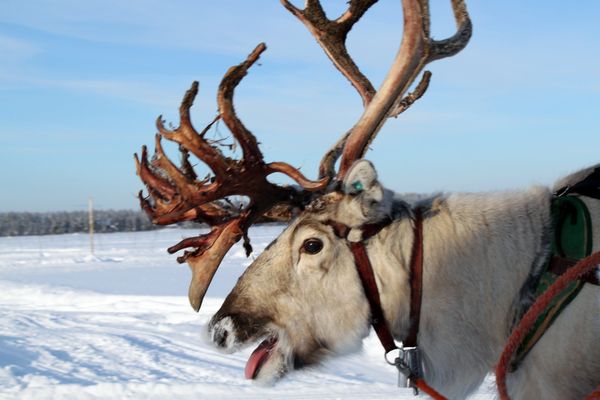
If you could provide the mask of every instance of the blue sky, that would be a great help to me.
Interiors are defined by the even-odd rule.
[[[180,99],[193,80],[200,80],[201,90],[192,115],[198,129],[208,122],[216,113],[215,90],[227,67],[238,63],[262,40],[269,48],[236,92],[236,110],[249,128],[257,136],[268,161],[286,160],[314,178],[321,153],[355,122],[362,112],[360,98],[334,68],[304,28],[274,0],[239,1],[75,0],[3,0],[0,16],[0,119],[1,211],[47,211],[85,209],[88,197],[93,196],[98,208],[137,208],[136,193],[142,186],[135,174],[132,156],[144,144],[153,145],[154,119],[161,114],[176,124]],[[399,119],[389,121],[374,143],[367,157],[375,162],[385,185],[399,192],[484,191],[526,187],[533,184],[550,184],[565,173],[600,161],[600,24],[600,1],[580,0],[575,7],[559,0],[527,1],[468,1],[475,31],[468,48],[456,57],[429,64],[433,77],[427,94]],[[399,1],[381,0],[359,23],[349,37],[349,50],[377,88],[398,48],[402,27]],[[454,31],[449,1],[432,0],[432,29],[435,38],[446,37]],[[331,15],[339,13],[346,2],[340,0],[323,2]]]

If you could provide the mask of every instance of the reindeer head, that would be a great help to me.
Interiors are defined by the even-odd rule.
[[[377,92],[349,56],[345,44],[346,36],[353,26],[377,0],[350,0],[348,9],[336,20],[328,20],[318,0],[307,0],[305,9],[299,9],[285,0],[281,3],[305,24],[337,68],[357,90],[366,108],[359,120],[325,155],[320,164],[318,180],[309,180],[295,168],[283,162],[265,163],[256,139],[237,117],[232,104],[234,90],[267,46],[259,44],[243,63],[230,69],[222,80],[218,93],[219,115],[199,134],[191,124],[189,111],[198,89],[197,81],[186,94],[180,108],[180,126],[172,131],[165,129],[160,116],[157,122],[156,153],[149,162],[145,146],[140,159],[135,157],[138,174],[148,189],[149,197],[140,196],[141,205],[156,225],[192,220],[208,223],[212,228],[210,233],[185,240],[169,249],[171,253],[190,247],[177,261],[189,263],[192,270],[189,298],[193,308],[197,311],[215,272],[229,248],[243,237],[247,253],[251,251],[246,230],[260,218],[293,220],[287,228],[255,261],[243,275],[209,326],[211,337],[217,346],[232,351],[257,339],[265,339],[249,360],[247,377],[274,378],[294,365],[314,361],[326,350],[340,351],[358,344],[368,331],[369,308],[356,273],[347,242],[336,235],[335,224],[341,223],[351,228],[392,217],[391,193],[382,187],[371,163],[361,159],[378,131],[389,117],[396,117],[422,96],[427,88],[431,74],[427,70],[413,92],[405,94],[428,62],[453,55],[466,46],[471,34],[471,25],[463,0],[451,0],[458,28],[455,36],[437,42],[430,38],[428,4],[426,0],[403,0],[404,34],[399,51],[386,78]],[[224,122],[242,151],[242,158],[238,160],[227,157],[219,150],[218,144],[204,137],[212,124],[220,119]],[[161,146],[161,137],[179,143],[183,162],[179,168],[167,158]],[[188,160],[190,152],[211,169],[212,175],[200,181]],[[298,186],[281,186],[266,180],[272,173],[283,173],[297,182]],[[240,208],[233,207],[230,196],[245,196],[250,200]],[[339,169],[334,169],[339,158]]]
[[[339,192],[330,193],[314,200],[252,264],[246,271],[209,324],[210,339],[224,351],[234,351],[260,339],[264,339],[248,361],[245,377],[271,380],[293,367],[314,362],[329,351],[340,353],[357,347],[368,332],[370,310],[355,268],[353,256],[347,242],[337,230],[339,226],[355,227],[351,233],[358,234],[363,226],[380,222],[398,214],[399,209],[393,210],[393,193],[383,188],[377,180],[372,164],[361,159],[352,166]]]

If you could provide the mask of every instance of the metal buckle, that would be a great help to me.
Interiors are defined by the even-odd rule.
[[[570,184],[559,189],[552,194],[556,197],[560,197],[564,196],[570,192],[571,188]]]
[[[413,388],[414,395],[417,396],[419,391],[415,383],[417,379],[422,378],[423,374],[421,355],[418,347],[410,347],[404,348],[398,348],[399,354],[392,363],[388,359],[388,353],[385,354],[386,361],[391,365],[394,365],[398,370],[398,387]]]

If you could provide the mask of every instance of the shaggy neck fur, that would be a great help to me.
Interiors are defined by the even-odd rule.
[[[498,194],[460,194],[436,197],[425,204],[423,235],[424,239],[424,274],[420,332],[418,342],[424,357],[426,379],[430,384],[450,398],[462,398],[478,387],[497,360],[510,331],[528,276],[543,263],[549,251],[548,234],[550,227],[550,192],[545,188],[534,188],[526,192]],[[395,210],[397,221],[371,241],[368,248],[380,289],[384,311],[396,339],[401,340],[407,334],[410,297],[408,270],[413,234],[409,208]],[[397,243],[397,250],[390,253],[390,243]]]

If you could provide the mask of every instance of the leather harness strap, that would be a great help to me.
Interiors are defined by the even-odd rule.
[[[356,267],[371,310],[371,324],[384,348],[387,353],[393,350],[397,349],[394,339],[387,325],[381,304],[380,298],[372,268],[365,246],[363,242],[350,242],[351,250],[354,256]]]
[[[371,324],[387,353],[398,348],[390,331],[384,315],[373,269],[366,250],[365,241],[374,236],[393,221],[390,217],[376,224],[366,224],[359,228],[362,232],[360,241],[349,241],[350,248],[353,254],[357,270],[371,310]],[[416,347],[420,316],[422,293],[423,261],[423,252],[422,211],[419,207],[414,212],[414,240],[412,248],[410,267],[411,302],[410,307],[410,323],[409,334],[403,342],[403,347]],[[338,237],[348,240],[351,228],[336,221],[327,221]]]
[[[410,265],[411,300],[410,311],[410,328],[408,337],[403,342],[404,347],[417,347],[417,337],[419,328],[420,320],[422,297],[423,265],[423,230],[422,228],[423,222],[422,212],[421,208],[416,208],[414,222],[414,237]]]
[[[371,237],[376,235],[381,230],[392,222],[392,218],[387,218],[376,224],[369,224],[363,225],[360,229],[362,233],[360,241],[354,242],[348,241],[354,257],[355,263],[365,295],[369,303],[371,314],[371,324],[387,353],[398,348],[387,325],[381,304],[380,298],[372,266],[370,262],[364,242]],[[351,228],[344,224],[334,221],[326,222],[333,228],[336,235],[341,238],[348,240]]]

